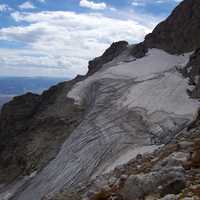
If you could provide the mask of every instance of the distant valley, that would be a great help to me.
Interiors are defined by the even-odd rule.
[[[60,78],[42,77],[0,77],[0,107],[1,109],[2,105],[10,100],[15,96],[23,94],[28,92],[39,93],[60,82],[65,81],[70,79],[68,78]]]

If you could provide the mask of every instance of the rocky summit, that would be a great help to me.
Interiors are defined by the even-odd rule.
[[[153,31],[153,32],[146,36],[145,39],[145,43],[147,47],[154,48],[160,48],[165,50],[171,53],[178,53],[178,54],[186,52],[190,52],[194,50],[195,49],[199,48],[200,44],[200,37],[199,39],[200,31],[199,23],[200,11],[200,2],[197,0],[186,0],[180,3],[180,4],[165,21],[160,23]]]
[[[3,106],[0,117],[0,199],[5,200],[140,200],[196,200],[200,199],[200,114],[199,110],[200,84],[200,0],[184,0],[180,4],[165,21],[161,22],[141,43],[131,45],[124,41],[115,42],[99,57],[89,62],[88,73],[84,76],[78,76],[73,80],[61,83],[38,95],[30,93],[15,98]]]

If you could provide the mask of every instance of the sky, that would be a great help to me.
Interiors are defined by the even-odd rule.
[[[78,74],[85,74],[87,71],[88,61],[102,54],[114,41],[125,40],[132,44],[142,41],[145,35],[153,30],[157,24],[168,16],[181,0],[27,0],[0,0],[0,76],[39,76],[62,77],[72,78]]]

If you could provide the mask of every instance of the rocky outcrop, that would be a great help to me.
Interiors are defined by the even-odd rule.
[[[183,72],[184,76],[188,77],[190,80],[191,85],[194,87],[189,93],[193,98],[200,98],[200,49],[197,49],[191,56],[189,61],[185,68],[184,67]]]
[[[81,121],[84,109],[73,104],[73,100],[65,98],[67,92],[79,78],[72,81],[65,82],[57,85],[44,92],[41,96],[29,93],[22,96],[16,97],[10,102],[6,104],[3,107],[0,118],[0,160],[1,158],[0,167],[0,182],[4,182],[12,181],[17,176],[21,174],[29,174],[35,170],[39,170],[55,157],[59,150],[61,145],[71,132]]]
[[[143,57],[148,50],[148,48],[157,48],[162,49],[170,53],[175,54],[180,54],[192,51],[200,47],[200,37],[199,39],[200,32],[200,28],[199,24],[200,18],[200,0],[185,0],[178,5],[167,19],[156,26],[154,30],[150,34],[146,35],[144,42],[138,44],[133,46],[131,53],[134,57],[139,58]]]
[[[136,58],[140,58],[144,57],[147,52],[148,52],[148,48],[143,44],[145,43],[138,43],[140,44],[133,45],[133,46],[130,52],[131,55]]]
[[[167,19],[159,24],[153,31],[153,32],[146,36],[144,43],[147,48],[158,48],[163,49],[171,53],[175,54],[179,54],[192,51],[195,49],[200,47],[200,28],[199,24],[200,20],[200,0],[185,0],[179,4],[177,7]]]
[[[104,52],[102,56],[98,57],[93,60],[89,62],[88,70],[89,68],[89,70],[87,75],[91,75],[99,70],[104,64],[109,62],[113,60],[113,59],[119,55],[128,48],[128,42],[124,41],[118,41],[120,42],[115,42]]]
[[[34,94],[30,93],[28,93],[24,95],[19,97],[15,97],[12,101],[8,103],[3,107],[1,116],[0,121],[1,119],[1,130],[4,130],[4,132],[1,132],[1,136],[5,135],[7,136],[11,136],[12,138],[12,134],[18,134],[22,129],[26,129],[26,125],[28,120],[32,118],[40,101],[40,99],[39,95]],[[10,127],[12,124],[12,128]]]

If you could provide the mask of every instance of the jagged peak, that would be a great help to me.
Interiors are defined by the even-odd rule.
[[[179,4],[173,11],[171,15],[164,21],[157,25],[153,32],[147,35],[145,39],[144,43],[147,48],[159,48],[171,53],[175,54],[179,54],[192,51],[199,47],[200,47],[200,36],[199,38],[200,32],[200,0],[185,0]]]
[[[105,51],[101,56],[94,59],[90,61],[89,60],[88,73],[87,75],[91,75],[99,70],[104,64],[109,62],[111,61],[125,50],[128,48],[128,42],[126,41],[119,41],[111,44],[111,46],[107,49]]]

